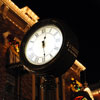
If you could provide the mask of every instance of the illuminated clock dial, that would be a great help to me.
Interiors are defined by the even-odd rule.
[[[50,61],[56,56],[60,49],[62,45],[63,39],[62,33],[60,29],[57,26],[53,25],[46,25],[40,28],[32,34],[33,35],[29,38],[25,47],[25,53],[27,60],[31,63],[35,65],[42,65],[48,63]]]

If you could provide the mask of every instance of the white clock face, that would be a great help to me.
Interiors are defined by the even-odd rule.
[[[50,61],[56,56],[60,49],[62,45],[63,39],[62,33],[60,29],[57,26],[53,25],[48,25],[44,26],[40,28],[36,31],[31,36],[28,41],[25,47],[25,55],[27,59],[31,64],[38,65],[42,65],[48,63]]]

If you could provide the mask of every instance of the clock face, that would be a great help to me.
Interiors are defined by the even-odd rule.
[[[53,59],[57,54],[60,50],[62,46],[63,40],[62,32],[61,31],[57,26],[52,24],[53,25],[46,25],[39,28],[34,32],[32,34],[29,38],[27,42],[26,41],[25,50],[25,56],[28,61],[32,64],[37,65],[43,65],[47,63]]]

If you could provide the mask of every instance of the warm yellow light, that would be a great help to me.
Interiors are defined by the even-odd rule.
[[[78,65],[78,69],[79,67],[82,71],[86,70],[86,67],[83,65],[77,60],[76,59],[74,63],[77,67]]]
[[[83,90],[86,91],[88,93],[92,100],[94,100],[93,95],[90,89],[90,88],[87,87]]]

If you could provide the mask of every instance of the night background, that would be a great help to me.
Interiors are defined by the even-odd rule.
[[[100,1],[98,0],[79,0],[75,1],[71,0],[40,0],[42,1],[38,0],[36,1],[34,0],[11,0],[20,8],[27,6],[33,10],[40,18],[40,20],[47,18],[58,18],[62,20],[67,24],[69,25],[72,30],[76,35],[78,39],[79,43],[79,54],[77,59],[87,68],[86,71],[86,79],[89,84],[92,84],[100,81],[100,66],[99,62],[100,58],[100,37],[99,39],[100,35]]]

